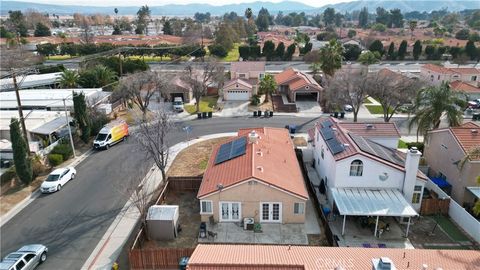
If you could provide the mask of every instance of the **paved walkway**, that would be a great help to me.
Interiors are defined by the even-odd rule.
[[[119,256],[124,246],[132,233],[133,233],[140,216],[138,209],[131,203],[133,195],[122,209],[119,214],[111,225],[81,269],[110,269],[113,264]],[[177,154],[185,148],[192,144],[211,139],[228,136],[234,136],[238,134],[235,132],[231,133],[219,133],[200,137],[196,139],[179,143],[170,148],[170,157],[167,166],[167,170],[171,165]],[[150,191],[152,191],[158,187],[161,183],[163,181],[160,170],[154,165],[151,170],[142,181],[143,187]],[[153,192],[146,192],[146,194],[150,194]]]

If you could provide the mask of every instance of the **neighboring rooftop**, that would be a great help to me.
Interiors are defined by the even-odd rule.
[[[187,269],[191,270],[224,269],[248,270],[267,269],[303,269],[307,270],[318,269],[340,269],[359,270],[372,269],[374,259],[388,258],[396,269],[453,269],[457,270],[468,269],[473,269],[479,264],[480,252],[472,250],[445,250],[411,249],[364,248],[296,246],[250,245],[210,245],[200,244],[196,248],[189,260]]]
[[[397,127],[394,123],[377,122],[373,123],[346,122],[342,122],[338,124],[345,129],[357,135],[364,137],[396,137],[400,138],[401,136]]]
[[[254,71],[265,71],[265,65],[266,65],[265,61],[243,61],[239,62],[232,62],[230,68],[231,73],[246,73]]]
[[[63,118],[63,124],[65,124],[65,115],[58,111],[28,110],[23,110],[23,114],[25,118],[25,124],[28,131],[32,131],[58,118]],[[0,111],[0,130],[10,130],[10,126],[11,118],[19,119],[18,111]]]
[[[283,190],[304,198],[308,198],[308,194],[306,190],[301,170],[294,150],[294,146],[287,129],[277,128],[263,127],[265,128],[250,128],[240,129],[237,136],[224,144],[215,148],[214,149],[208,163],[197,197],[202,197],[218,191],[219,184],[224,188],[234,185],[253,178]],[[224,155],[222,146],[237,140],[242,137],[246,138],[246,142],[245,153],[238,156],[234,156],[227,158],[222,162],[218,162],[221,158],[217,159],[217,155]],[[255,142],[251,142],[252,131],[254,131],[256,137]]]
[[[423,65],[423,68],[430,70],[437,73],[450,74],[456,74],[454,73],[463,74],[479,74],[480,76],[480,70],[476,68],[472,67],[445,67],[433,64],[427,64]]]
[[[38,74],[28,75],[24,77],[26,78],[17,77],[17,83],[20,89],[25,89],[37,87],[50,85],[55,84],[61,75],[61,71],[56,73]],[[5,78],[0,80],[0,91],[14,90],[13,82],[13,78]]]
[[[324,89],[315,81],[311,75],[301,72],[293,68],[290,68],[276,75],[275,74],[275,78],[277,85],[288,84],[291,91],[294,91],[301,88],[305,86],[309,86],[314,88],[318,90]]]
[[[454,81],[449,83],[452,90],[459,91],[472,94],[473,93],[477,94],[480,93],[480,87],[478,87],[469,83],[460,81]]]

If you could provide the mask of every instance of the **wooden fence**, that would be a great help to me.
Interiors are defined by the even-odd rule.
[[[438,197],[438,196],[434,191],[430,191],[433,197],[429,198],[424,198],[422,201],[420,212],[421,215],[425,215],[442,214],[446,215],[449,212],[450,200],[449,198],[443,199]]]
[[[136,249],[130,250],[129,254],[130,268],[132,270],[140,269],[144,270],[155,269],[178,269],[180,259],[186,256],[188,257],[192,255],[194,248],[156,248],[154,249]]]
[[[181,191],[187,191],[185,190],[192,191],[198,191],[201,183],[202,181],[202,176],[198,176],[194,177],[168,177],[167,181],[169,184],[169,188],[170,190]]]

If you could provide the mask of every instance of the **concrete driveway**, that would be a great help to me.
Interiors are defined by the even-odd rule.
[[[300,113],[313,113],[318,114],[322,113],[322,110],[318,102],[312,101],[296,101],[296,105]]]
[[[217,115],[223,117],[227,117],[244,116],[249,114],[248,109],[249,101],[224,101],[222,111],[218,112]]]

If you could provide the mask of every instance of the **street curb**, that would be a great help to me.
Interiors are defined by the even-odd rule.
[[[37,189],[33,191],[30,195],[17,204],[10,210],[6,213],[0,217],[0,227],[1,227],[27,206],[37,198],[39,197],[41,193],[38,186],[38,188]],[[80,163],[93,153],[93,152],[92,148],[80,156],[76,157],[77,158],[68,165],[74,167]]]
[[[101,269],[110,270],[112,265],[117,259],[123,247],[133,231],[138,221],[138,215],[133,220],[131,214],[137,214],[138,211],[135,206],[131,207],[130,198],[122,208],[119,214],[115,218],[90,255],[81,268],[82,269]],[[168,170],[177,154],[184,149],[196,143],[207,140],[221,137],[232,136],[236,136],[238,132],[230,132],[228,133],[219,133],[201,136],[191,140],[183,141],[171,147],[172,151],[167,169]],[[142,180],[142,182],[148,181],[147,178],[151,178],[154,173],[159,171],[154,164],[152,168]],[[119,226],[119,224],[127,218],[132,220],[130,228],[125,228],[125,226]],[[117,229],[121,227],[124,231]],[[158,184],[164,181],[162,179]]]

